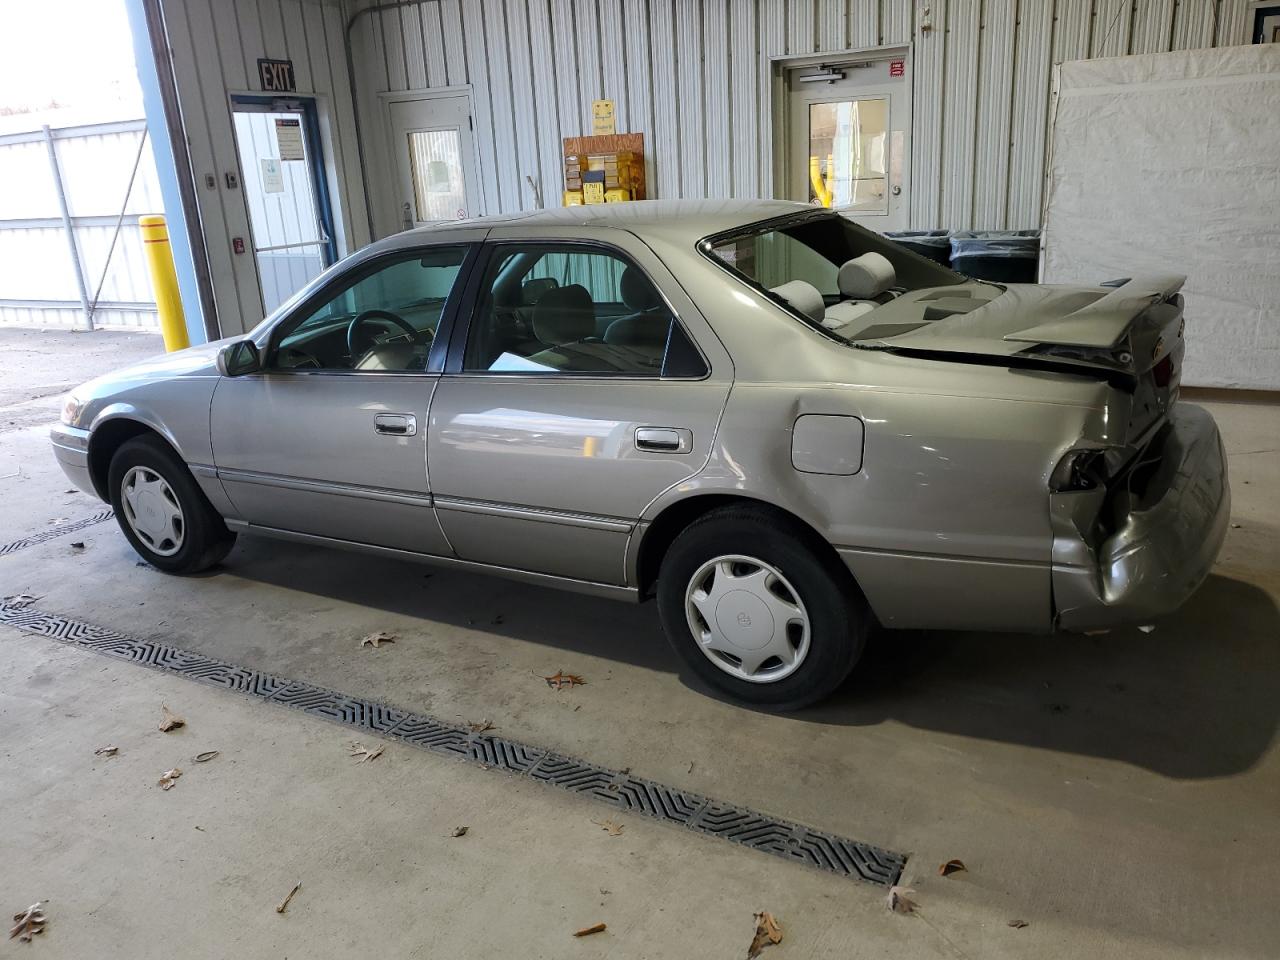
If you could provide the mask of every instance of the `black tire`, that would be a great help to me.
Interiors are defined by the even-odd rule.
[[[657,583],[657,599],[664,632],[683,662],[705,683],[738,701],[781,711],[796,710],[815,703],[830,695],[847,677],[863,652],[871,616],[854,579],[810,532],[781,513],[762,508],[728,507],[711,511],[677,536],[662,560]],[[793,587],[810,620],[810,645],[807,655],[792,674],[773,682],[754,682],[737,678],[716,665],[698,646],[686,616],[685,595],[691,580],[704,564],[717,557],[736,554],[755,558],[775,567]]]
[[[212,567],[225,558],[235,542],[236,534],[228,529],[199,487],[186,466],[162,439],[152,436],[141,436],[125,442],[113,455],[108,471],[110,500],[119,526],[135,550],[146,562],[165,572],[176,574],[193,574]],[[160,476],[172,491],[182,512],[182,541],[179,549],[171,555],[158,553],[139,537],[128,521],[123,500],[122,485],[128,472],[135,467],[144,467]]]

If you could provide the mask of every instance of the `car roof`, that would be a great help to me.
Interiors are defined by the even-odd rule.
[[[562,207],[443,222],[403,232],[387,239],[398,246],[435,242],[457,231],[488,227],[515,226],[536,228],[547,226],[563,227],[582,226],[623,229],[643,237],[660,235],[670,239],[682,238],[695,240],[752,223],[811,209],[805,204],[774,200],[704,199],[700,200],[651,200]]]

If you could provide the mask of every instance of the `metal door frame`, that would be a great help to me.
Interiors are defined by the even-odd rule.
[[[475,195],[475,208],[470,217],[483,216],[487,212],[479,144],[475,128],[475,100],[472,84],[459,84],[449,86],[378,93],[383,143],[393,148],[383,152],[384,160],[384,183],[388,185],[383,192],[383,201],[394,216],[394,222],[400,223],[399,208],[399,175],[393,150],[398,148],[392,137],[395,126],[392,115],[392,107],[399,103],[462,97],[466,99],[471,146],[469,170],[464,170],[464,177],[473,174],[467,181],[469,192]]]
[[[292,94],[280,96],[232,94],[230,100],[232,113],[298,113],[302,115],[306,148],[308,153],[309,169],[318,208],[317,213],[328,240],[318,244],[322,250],[322,259],[326,268],[339,260],[334,216],[324,162],[324,154],[320,131],[319,115],[315,97]],[[253,226],[247,199],[241,191],[251,237]],[[241,154],[238,139],[235,144],[238,163]]]
[[[792,173],[788,137],[790,114],[786,75],[792,69],[825,64],[855,63],[900,58],[906,62],[903,80],[908,121],[905,126],[906,149],[902,167],[903,187],[908,197],[902,213],[904,224],[909,224],[912,198],[912,155],[914,147],[914,52],[911,43],[851,49],[797,57],[779,55],[770,58],[772,188],[771,196],[776,199],[786,199]],[[892,125],[892,100],[889,117]]]

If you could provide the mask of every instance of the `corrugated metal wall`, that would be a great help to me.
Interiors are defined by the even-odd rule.
[[[1053,61],[1248,42],[1248,0],[443,0],[425,0],[360,16],[351,37],[369,182],[379,235],[399,229],[396,201],[382,188],[389,168],[382,93],[470,86],[485,214],[534,208],[531,176],[549,204],[560,194],[560,139],[589,131],[592,99],[615,99],[619,129],[644,132],[650,164],[650,194],[657,197],[773,196],[772,62],[781,58],[879,46],[910,45],[913,83],[911,226],[918,228],[1020,228],[1038,226]],[[293,59],[299,93],[316,95],[322,112],[344,252],[369,240],[344,47],[345,23],[374,0],[162,0],[221,320],[227,334],[254,323],[263,312],[252,257],[231,253],[230,237],[250,235],[243,194],[225,187],[223,174],[238,169],[228,95],[257,90],[256,60],[261,57]]]
[[[560,139],[589,131],[592,99],[615,99],[619,129],[644,132],[652,160],[651,196],[772,196],[771,60],[877,46],[913,44],[913,120],[911,222],[915,228],[1021,228],[1038,226],[1052,62],[1247,42],[1247,0],[795,0],[426,0],[415,5],[366,15],[355,28],[356,67],[368,143],[382,145],[378,93],[471,84],[486,213],[533,208],[534,194],[524,177],[537,181],[549,203],[559,194]],[[380,230],[395,229],[395,211],[378,196]],[[369,0],[346,1],[348,14],[375,5]]]
[[[339,3],[319,0],[161,0],[205,237],[219,321],[225,336],[253,326],[264,314],[253,253],[234,254],[230,238],[242,237],[251,252],[249,217],[242,187],[228,188],[225,173],[241,175],[233,130],[230,95],[260,92],[257,64],[259,58],[290,59],[293,63],[298,94],[316,96],[326,143],[326,161],[338,222],[340,248],[347,252],[369,242],[344,46],[345,20]],[[206,175],[214,178],[213,188],[205,186]]]

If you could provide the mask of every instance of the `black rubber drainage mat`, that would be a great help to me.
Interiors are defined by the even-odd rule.
[[[217,660],[151,640],[137,638],[71,618],[39,612],[25,605],[0,605],[0,622],[25,631],[234,691],[452,757],[507,771],[606,803],[616,809],[651,817],[835,874],[885,886],[898,882],[907,856],[631,775],[497,736],[475,732],[391,706]]]
[[[111,509],[107,508],[89,516],[78,520],[57,524],[44,531],[0,546],[0,557],[27,547],[80,530],[112,518],[114,515]]]

